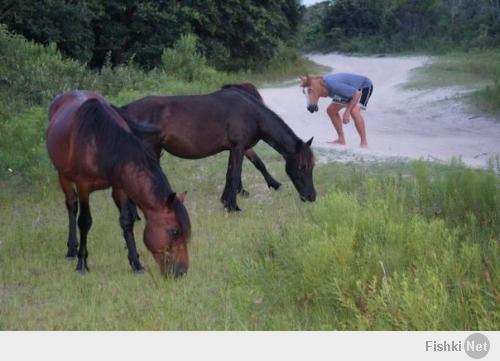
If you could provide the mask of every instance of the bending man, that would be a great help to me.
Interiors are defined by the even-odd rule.
[[[332,103],[327,107],[327,112],[337,133],[338,138],[330,143],[346,145],[343,129],[343,124],[348,124],[352,115],[357,130],[361,139],[360,145],[364,148],[368,146],[366,135],[365,122],[361,113],[361,109],[365,110],[369,99],[373,91],[373,85],[370,79],[364,76],[350,73],[332,73],[322,76],[310,76],[300,77],[303,89],[308,101],[307,109],[312,113],[318,111],[318,101],[320,97],[332,97]],[[345,109],[342,118],[339,113],[343,107]]]

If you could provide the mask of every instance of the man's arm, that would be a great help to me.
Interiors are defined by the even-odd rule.
[[[347,105],[346,109],[343,115],[343,123],[346,124],[349,122],[351,114],[351,112],[353,109],[358,103],[361,97],[361,92],[358,90],[356,90],[354,95],[351,99]]]

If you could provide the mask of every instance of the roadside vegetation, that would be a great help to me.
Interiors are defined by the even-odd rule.
[[[433,57],[431,61],[423,67],[415,69],[412,78],[405,86],[411,88],[423,89],[428,88],[437,88],[445,86],[459,86],[473,91],[465,96],[480,112],[500,115],[500,51],[496,50],[485,50],[483,51],[475,51],[467,53],[460,52],[456,52],[441,56]]]

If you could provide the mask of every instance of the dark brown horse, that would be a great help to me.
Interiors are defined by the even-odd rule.
[[[316,194],[313,184],[312,172],[314,165],[314,157],[310,148],[312,137],[307,143],[298,138],[279,116],[265,106],[257,90],[253,91],[247,84],[225,86],[220,90],[210,94],[189,96],[149,96],[130,103],[121,108],[122,112],[134,119],[154,125],[161,129],[160,137],[150,137],[148,141],[153,147],[158,157],[162,148],[174,155],[182,158],[193,159],[203,158],[226,150],[230,151],[225,188],[220,200],[228,211],[239,210],[236,200],[237,193],[242,191],[241,174],[243,157],[245,154],[262,173],[270,187],[278,188],[279,184],[270,176],[261,160],[252,149],[261,138],[282,155],[286,162],[286,171],[304,201],[315,201]]]
[[[144,213],[146,220],[144,232],[144,243],[160,266],[162,273],[168,273],[179,276],[187,272],[189,265],[187,246],[191,228],[188,214],[183,204],[184,194],[178,197],[172,190],[153,153],[130,129],[139,132],[141,127],[121,117],[103,97],[89,91],[74,91],[57,96],[52,102],[49,108],[49,125],[47,133],[47,145],[49,155],[59,174],[59,181],[66,198],[66,204],[69,216],[69,229],[67,258],[78,257],[77,271],[83,272],[87,271],[87,235],[92,223],[89,205],[89,194],[93,191],[113,187],[112,196],[120,212],[120,222],[128,250],[128,257],[133,271],[143,271],[136,248],[133,230],[134,220],[132,200]],[[76,233],[78,205],[80,209],[78,224],[80,231],[80,245],[77,252],[78,243]]]

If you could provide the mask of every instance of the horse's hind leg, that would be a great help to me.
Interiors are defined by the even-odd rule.
[[[77,250],[78,244],[76,232],[76,219],[78,211],[78,198],[71,181],[59,174],[59,182],[62,189],[65,195],[65,199],[66,207],[68,212],[69,224],[68,237],[67,246],[68,248],[66,256],[67,259],[74,259],[77,255]]]
[[[76,271],[83,273],[89,270],[87,264],[88,251],[87,250],[87,234],[91,227],[92,223],[92,219],[89,206],[89,190],[85,188],[78,187],[78,194],[80,206],[80,213],[78,219],[78,224],[80,232],[80,244],[78,252],[78,261]]]
[[[139,260],[139,256],[137,250],[133,231],[134,223],[136,219],[137,211],[136,205],[131,201],[123,191],[113,188],[112,196],[118,209],[119,209],[120,215],[119,219],[120,225],[123,231],[123,235],[127,245],[129,262],[134,272],[142,272],[144,269]]]
[[[276,190],[281,186],[281,183],[280,183],[273,178],[268,172],[266,167],[260,158],[251,147],[250,149],[246,150],[245,154],[246,158],[250,160],[256,168],[260,171],[264,178],[269,188],[272,188]]]
[[[230,153],[227,172],[226,179],[226,183],[224,191],[221,200],[224,205],[225,209],[229,212],[236,211],[240,211],[236,201],[238,189],[241,183],[241,176],[243,156],[243,150],[238,148],[234,148],[230,150]]]

